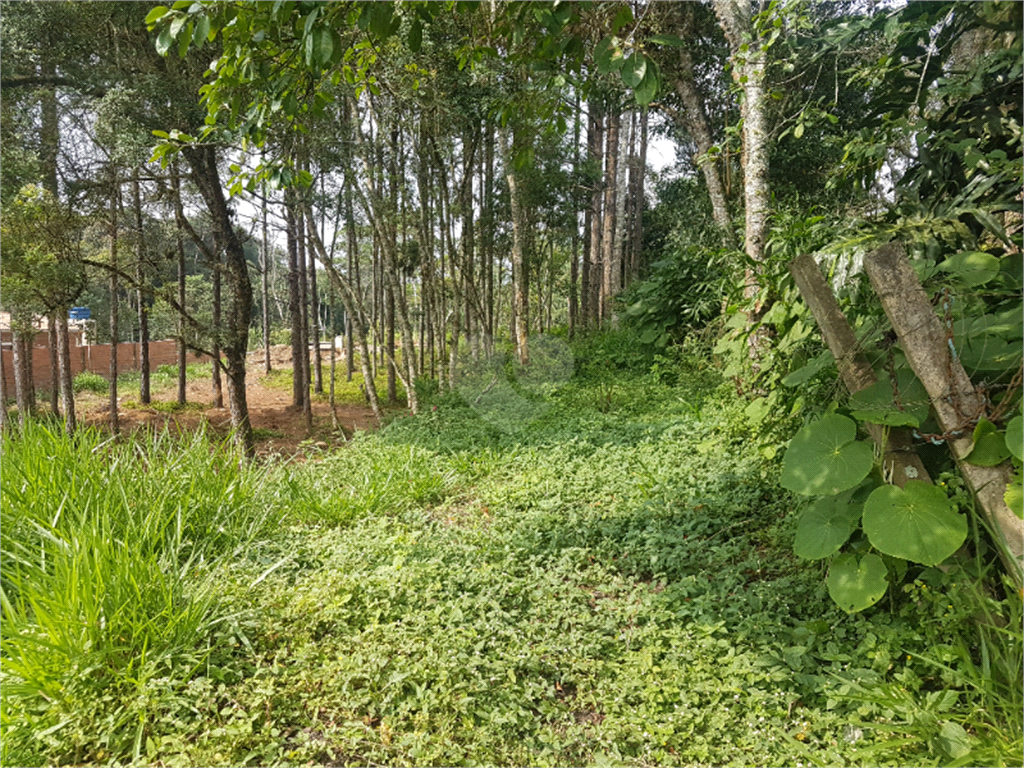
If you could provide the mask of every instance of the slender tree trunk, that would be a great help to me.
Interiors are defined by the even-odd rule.
[[[484,176],[482,190],[482,199],[481,212],[484,217],[485,226],[484,249],[486,289],[486,323],[489,346],[493,345],[493,339],[495,327],[494,294],[494,220],[493,197],[494,157],[494,126],[487,122],[485,128],[486,132],[484,162]]]
[[[293,407],[302,411],[308,390],[303,383],[302,353],[303,355],[301,300],[298,263],[297,238],[301,233],[297,230],[296,214],[292,192],[286,192],[286,232],[288,263],[288,299],[293,373]]]
[[[602,275],[600,320],[603,324],[612,320],[612,299],[617,290],[614,238],[616,226],[615,216],[616,212],[620,114],[617,108],[611,111],[608,116],[608,127],[606,137],[606,158],[604,184],[602,239]]]
[[[3,363],[2,344],[0,344],[0,432],[6,431],[9,427],[8,408],[8,395],[6,377],[4,372]]]
[[[119,193],[119,184],[116,168],[113,172],[110,205],[111,205],[109,259],[111,268],[110,277],[110,314],[109,321],[111,338],[109,362],[109,416],[111,433],[119,435],[119,412],[117,378],[118,374],[119,309],[119,292],[117,271],[118,265],[117,254]]]
[[[349,280],[353,280],[354,275],[357,275],[357,242],[353,208],[351,184],[346,183],[345,198],[345,209],[347,248],[347,276]],[[354,325],[351,311],[346,307],[345,316],[346,372],[347,382],[352,380],[354,369],[354,343],[353,335]],[[358,286],[358,278],[355,282],[357,291],[360,290]]]
[[[568,332],[569,338],[573,338],[575,334],[579,311],[578,293],[579,271],[579,228],[577,207],[574,202],[572,214],[571,257],[570,266],[570,278],[568,302]],[[573,178],[577,180],[579,172],[579,146],[581,127],[580,97],[578,91],[575,94],[573,134]],[[577,200],[575,188],[571,199]]]
[[[742,107],[745,229],[744,247],[747,255],[755,264],[763,261],[768,221],[770,194],[768,179],[769,155],[769,136],[765,87],[766,52],[757,39],[752,23],[750,6],[739,0],[715,0],[715,11],[728,41],[736,64],[733,69],[733,78],[740,82],[744,96]],[[749,299],[757,295],[759,288],[757,274],[752,270],[747,270],[745,296]],[[751,351],[753,358],[758,356],[759,341],[755,337]],[[755,306],[750,317],[751,322],[759,318],[761,307]]]
[[[314,393],[323,394],[322,359],[320,349],[320,308],[317,284],[316,265],[312,247],[309,247],[308,277],[310,300],[310,331],[313,342],[313,383]]]
[[[648,135],[649,112],[645,107],[640,122],[640,149],[636,172],[636,182],[634,187],[633,198],[634,213],[633,218],[633,231],[631,237],[631,252],[632,278],[637,279],[645,267],[642,263],[643,255],[643,214],[645,203],[644,183],[646,171],[646,162]]]
[[[209,211],[217,252],[224,255],[223,269],[229,285],[228,323],[219,329],[220,345],[225,354],[231,420],[236,440],[247,458],[254,457],[254,436],[249,416],[246,395],[246,356],[252,311],[252,290],[244,250],[231,222],[231,213],[224,196],[224,190],[217,167],[215,148],[211,146],[185,147],[183,153],[193,169],[193,175]]]
[[[221,371],[221,353],[222,299],[221,291],[222,285],[220,252],[215,252],[215,260],[212,265],[212,349],[213,357],[212,374],[213,408],[223,408],[223,395]]]
[[[628,228],[628,221],[626,217],[627,179],[627,169],[630,164],[629,151],[633,139],[632,132],[632,113],[629,113],[630,130],[620,131],[618,150],[615,208],[615,227],[612,250],[613,254],[611,275],[612,283],[612,296],[618,294],[624,286],[623,276],[624,268],[625,238]],[[624,146],[627,157],[627,162],[621,162]]]
[[[269,281],[270,259],[268,232],[267,190],[265,181],[262,186],[261,220],[262,228],[261,263],[261,273],[262,319],[264,347],[264,361],[265,373],[269,374],[272,370],[271,345],[271,327],[269,301]]]
[[[513,241],[512,248],[513,320],[515,344],[520,363],[526,365],[529,361],[529,350],[528,346],[529,324],[528,278],[525,262],[526,223],[521,198],[520,182],[513,165],[513,150],[516,144],[514,136],[510,147],[507,128],[501,128],[500,138],[503,164],[510,193],[510,204],[512,216]]]
[[[68,327],[68,307],[60,307],[57,314],[57,331],[59,355],[60,381],[60,392],[64,412],[65,430],[68,435],[74,434],[76,427],[76,415],[73,384],[73,376],[71,370]]]
[[[27,365],[24,338],[25,334],[23,330],[12,328],[12,345],[16,400],[18,410],[20,427],[24,428],[32,410],[29,397],[29,392],[31,384],[31,376]]]
[[[306,223],[304,210],[300,203],[295,213],[296,223],[296,241],[301,318],[300,325],[301,352],[300,356],[301,366],[301,378],[303,390],[302,412],[306,424],[307,434],[312,433],[312,421],[310,387],[311,381],[309,342],[309,302],[305,247],[306,239],[304,232]],[[311,219],[308,225],[313,226]]]
[[[598,324],[601,314],[601,287],[603,275],[602,256],[602,235],[603,227],[602,204],[604,193],[603,176],[604,114],[596,104],[590,104],[590,160],[596,167],[598,179],[592,192],[590,208],[590,236],[588,260],[589,261],[588,324]]]
[[[143,286],[145,277],[144,235],[139,176],[139,167],[133,168],[132,183],[132,192],[135,221],[136,251],[136,282],[138,287],[136,293],[138,309],[140,382],[140,403],[147,404],[151,402],[148,311]]]
[[[178,302],[180,310],[178,318],[176,347],[178,372],[177,389],[177,401],[180,406],[184,406],[187,401],[187,383],[186,372],[187,350],[185,342],[185,332],[186,320],[184,314],[186,307],[186,269],[183,236],[183,221],[184,217],[181,199],[180,178],[178,161],[176,158],[172,167],[172,186],[175,210],[177,262],[177,280]]]
[[[396,371],[394,365],[391,361],[395,353],[395,298],[393,288],[388,284],[385,291],[385,305],[384,309],[385,317],[385,344],[389,359],[387,363],[387,381],[388,403],[393,404],[397,403]]]
[[[51,375],[50,408],[53,414],[59,414],[59,397],[60,383],[58,341],[56,324],[57,320],[57,312],[51,312],[47,317],[48,332],[47,337]]]
[[[689,47],[678,47],[679,76],[675,80],[675,90],[684,108],[673,117],[693,140],[696,146],[695,163],[702,171],[711,202],[713,218],[720,232],[723,246],[731,251],[738,248],[727,201],[727,197],[717,162],[709,156],[709,152],[714,143],[704,100],[694,78],[694,64]],[[685,4],[678,4],[677,8],[682,16],[680,29],[685,40],[693,36],[693,8]],[[720,4],[716,3],[716,12]]]

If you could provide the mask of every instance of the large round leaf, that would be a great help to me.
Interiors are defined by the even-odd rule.
[[[994,424],[985,419],[980,419],[973,433],[973,448],[966,458],[969,463],[985,467],[995,466],[1006,460],[1012,454],[1003,433],[999,432]]]
[[[888,584],[886,577],[887,570],[883,560],[877,555],[869,553],[859,560],[854,554],[846,553],[838,556],[832,562],[826,583],[831,597],[842,609],[849,613],[858,612],[876,603],[885,594]]]
[[[781,481],[783,487],[803,495],[835,494],[856,486],[870,471],[873,464],[873,451],[870,445],[856,440],[856,423],[847,417],[831,414],[806,426],[798,432],[791,442],[784,459]]]
[[[1005,438],[1006,445],[1013,456],[1020,460],[1024,460],[1024,419],[1019,414],[1006,425]]]
[[[820,498],[810,505],[800,518],[794,542],[794,552],[800,557],[808,559],[821,559],[835,553],[847,540],[859,521],[863,505],[849,503],[854,491],[852,489],[838,495]]]
[[[976,286],[984,284],[998,275],[1000,270],[1000,263],[998,258],[988,253],[977,251],[956,254],[938,265],[938,269],[954,275],[968,286]]]
[[[865,503],[863,513],[863,528],[871,544],[883,553],[928,565],[936,565],[952,554],[963,544],[967,534],[967,519],[953,510],[950,500],[941,488],[923,481],[910,480],[903,489],[886,484],[874,490]]]
[[[923,386],[911,371],[904,369],[896,373],[899,402],[897,405],[891,380],[887,377],[880,380],[873,385],[856,393],[850,398],[849,405],[855,418],[881,425],[919,427],[927,417],[929,408],[929,399]]]

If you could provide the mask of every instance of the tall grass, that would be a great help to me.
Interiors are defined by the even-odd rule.
[[[202,661],[215,625],[227,615],[210,586],[217,567],[276,524],[278,505],[263,503],[266,471],[241,463],[227,445],[213,446],[202,432],[183,442],[164,433],[117,444],[88,429],[71,438],[42,424],[30,423],[17,439],[2,438],[3,472],[0,478],[0,557],[0,653],[3,681],[4,764],[15,758],[12,744],[43,741],[65,728],[83,732],[99,728],[111,753],[138,753],[147,722],[132,706],[104,710],[100,703],[142,688],[157,675],[185,681]],[[87,723],[90,711],[103,722]]]

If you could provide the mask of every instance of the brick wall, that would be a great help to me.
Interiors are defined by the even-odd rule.
[[[70,346],[70,360],[73,376],[87,370],[109,379],[110,344]],[[52,383],[49,350],[46,345],[33,347],[33,377],[36,388],[48,391]],[[172,340],[149,342],[150,363],[151,369],[164,365],[177,365],[176,342]],[[118,373],[139,369],[139,343],[118,343]],[[6,391],[10,397],[14,397],[13,354],[10,346],[4,343],[2,351],[2,371]],[[187,363],[200,362],[202,358],[188,351],[186,357]]]

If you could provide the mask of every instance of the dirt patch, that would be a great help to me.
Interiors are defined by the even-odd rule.
[[[267,385],[267,379],[253,368],[262,366],[263,354],[261,349],[247,376],[247,399],[251,422],[256,435],[256,451],[262,455],[278,454],[289,455],[300,453],[304,442],[320,450],[344,444],[357,431],[371,431],[378,427],[370,406],[339,404],[335,408],[340,429],[334,429],[329,404],[314,397],[312,404],[312,432],[308,432],[302,411],[293,408],[291,391]],[[166,426],[173,432],[181,434],[194,431],[204,425],[219,435],[227,435],[232,427],[229,408],[211,408],[213,396],[211,380],[189,380],[186,391],[187,406],[182,410],[166,411],[159,408],[163,404],[177,403],[177,390],[173,388],[153,393],[151,399],[156,407],[136,405],[138,394],[134,389],[121,392],[120,422],[122,431],[128,433],[137,429],[162,429]],[[107,426],[109,409],[106,396],[83,392],[77,398],[83,424]],[[290,348],[271,347],[275,370],[288,369],[286,365],[276,362],[285,350],[290,365]]]

